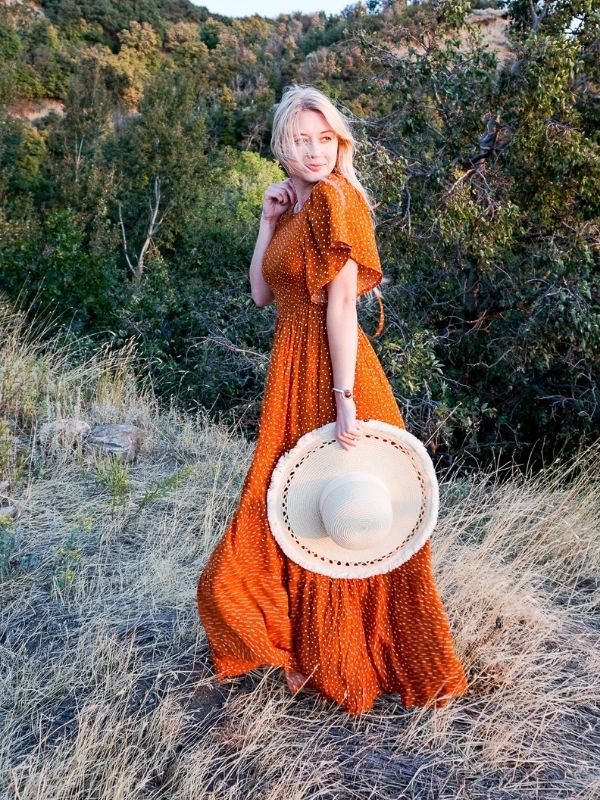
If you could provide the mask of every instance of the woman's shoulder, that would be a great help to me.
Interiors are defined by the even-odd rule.
[[[316,183],[312,190],[310,199],[312,216],[326,210],[330,213],[356,209],[358,206],[367,208],[366,203],[362,195],[346,177],[338,173],[333,172]]]
[[[312,190],[311,195],[315,193],[317,197],[322,196],[329,199],[343,199],[347,197],[354,197],[359,194],[357,190],[349,180],[343,175],[336,172],[332,172],[317,182]]]

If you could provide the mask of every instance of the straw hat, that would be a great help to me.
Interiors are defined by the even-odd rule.
[[[406,430],[379,420],[361,420],[362,438],[348,451],[335,438],[335,421],[300,436],[294,447],[280,457],[273,471],[267,493],[267,514],[272,533],[286,555],[305,569],[336,578],[362,578],[390,571],[406,561],[426,542],[436,524],[439,505],[439,489],[433,464],[423,444]]]

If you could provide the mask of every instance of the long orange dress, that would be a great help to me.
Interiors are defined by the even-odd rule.
[[[337,419],[326,325],[327,285],[351,256],[358,264],[358,297],[378,284],[383,277],[369,210],[362,196],[345,177],[335,172],[315,184],[299,212],[286,211],[279,219],[263,261],[263,275],[274,294],[277,312],[273,344],[253,461],[244,481],[238,508],[204,568],[197,585],[198,612],[206,633],[218,682],[267,664],[309,676],[307,685],[355,715],[368,711],[381,693],[398,693],[404,706],[442,705],[467,690],[467,678],[453,647],[449,622],[432,575],[430,539],[405,563],[386,573],[358,579],[333,578],[302,568],[284,554],[269,529],[265,498],[272,470],[280,456],[306,432]],[[404,428],[404,421],[378,357],[359,323],[354,392],[358,419],[374,418]]]

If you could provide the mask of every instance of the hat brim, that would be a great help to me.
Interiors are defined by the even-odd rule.
[[[361,420],[362,437],[357,446],[345,451],[335,437],[335,423],[329,423],[300,437],[293,448],[282,455],[275,466],[267,493],[267,510],[270,529],[284,553],[297,564],[311,571],[337,578],[361,578],[390,571],[406,561],[423,546],[435,527],[439,508],[439,488],[433,464],[423,444],[406,430],[379,420]],[[376,545],[360,551],[344,549],[330,538],[323,526],[318,507],[319,494],[327,481],[345,471],[367,471],[378,476],[387,484],[392,502],[393,522],[388,537]]]

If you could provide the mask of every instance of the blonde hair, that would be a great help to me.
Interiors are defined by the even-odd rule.
[[[336,164],[333,171],[345,177],[357,190],[362,196],[372,216],[376,205],[370,194],[361,183],[356,175],[353,163],[356,141],[351,129],[350,120],[340,112],[326,95],[314,87],[303,85],[293,85],[285,88],[274,113],[272,134],[270,145],[272,153],[290,175],[302,165],[297,156],[295,141],[300,136],[299,119],[301,112],[309,110],[321,112],[338,138],[338,150]],[[382,295],[378,286],[370,290],[380,299]]]
[[[353,159],[356,142],[351,129],[349,120],[336,108],[328,97],[313,86],[296,85],[287,87],[284,91],[281,100],[277,105],[273,120],[273,128],[270,146],[273,153],[289,174],[302,165],[296,154],[295,140],[300,136],[299,123],[300,114],[307,110],[321,112],[338,138],[338,154],[334,171],[344,176],[362,195],[370,211],[373,212],[374,204],[370,195],[356,175],[353,164]]]

